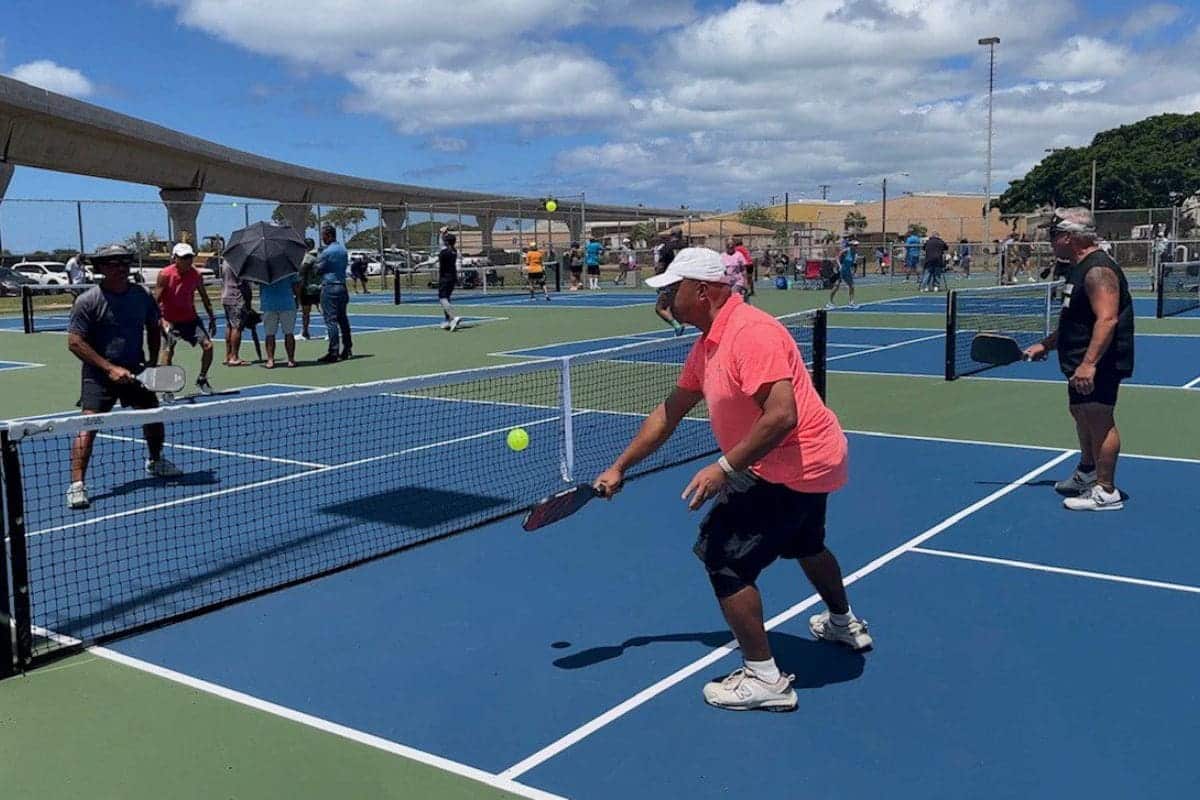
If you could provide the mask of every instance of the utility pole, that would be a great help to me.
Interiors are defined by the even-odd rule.
[[[1091,182],[1090,205],[1090,209],[1093,213],[1093,217],[1096,210],[1096,186],[1097,160],[1093,157],[1091,167]]]
[[[831,184],[819,184],[819,188],[821,189],[822,196],[822,200],[827,200],[827,192],[830,187],[831,189]]]
[[[988,99],[987,146],[984,221],[984,247],[990,247],[991,241],[990,212],[992,177],[993,106],[994,78],[994,57],[995,47],[1000,41],[999,37],[987,37],[978,40],[978,45],[989,47],[989,76]]]

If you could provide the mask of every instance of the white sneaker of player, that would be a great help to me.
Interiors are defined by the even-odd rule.
[[[448,320],[441,322],[441,329],[447,331],[451,330],[451,322]]]
[[[797,707],[797,696],[792,686],[794,675],[782,674],[775,683],[768,683],[744,667],[740,667],[721,680],[708,683],[703,688],[704,699],[711,706],[731,710],[748,710],[791,711]]]
[[[1055,483],[1054,488],[1057,493],[1068,496],[1077,496],[1089,491],[1096,483],[1096,471],[1085,473],[1076,469],[1069,477]]]
[[[456,316],[450,321],[448,330],[453,331],[457,330],[460,325],[462,321],[461,317]]]
[[[148,474],[155,477],[167,479],[173,478],[177,478],[183,475],[183,472],[170,461],[164,457],[160,457],[156,459],[147,459],[145,463],[145,469]]]
[[[67,504],[70,509],[87,509],[90,505],[90,499],[88,496],[85,484],[81,481],[70,483],[67,493]]]
[[[1111,493],[1105,490],[1098,484],[1094,484],[1090,490],[1075,497],[1068,497],[1064,499],[1063,504],[1065,508],[1075,511],[1111,511],[1123,509],[1123,500],[1120,491],[1115,488]]]
[[[830,613],[827,611],[811,617],[809,623],[811,632],[815,638],[845,645],[856,651],[865,650],[873,646],[873,640],[869,633],[868,623],[864,620],[856,618],[850,621],[848,625],[843,626],[835,624],[830,618]]]

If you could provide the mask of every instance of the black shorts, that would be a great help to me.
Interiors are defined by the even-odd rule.
[[[453,276],[440,276],[438,281],[437,294],[438,299],[449,299],[456,287],[456,278]]]
[[[320,306],[320,290],[303,290],[301,293],[301,305],[308,306]]]
[[[592,276],[600,275],[600,264],[590,264],[586,266],[587,273]]]
[[[1093,391],[1086,395],[1078,393],[1070,383],[1068,383],[1068,390],[1069,406],[1089,403],[1096,403],[1107,406],[1115,406],[1117,401],[1119,386],[1125,376],[1111,371],[1099,370],[1095,374]]]
[[[124,408],[139,409],[157,408],[159,404],[157,396],[140,383],[136,382],[119,384],[107,380],[83,375],[81,382],[81,395],[77,405],[84,411],[106,413],[112,410],[118,400]]]
[[[201,345],[211,339],[206,328],[205,328],[198,319],[186,322],[170,322],[166,345],[168,349],[173,349],[176,343],[181,340],[186,342],[193,346]]]
[[[693,551],[704,564],[718,597],[726,597],[755,582],[760,572],[778,558],[798,559],[816,555],[825,550],[825,533],[827,494],[798,492],[785,486],[759,480],[747,491],[729,494],[724,500],[717,501],[703,521]]]
[[[528,273],[528,280],[529,284],[535,287],[541,287],[546,285],[546,279],[545,272],[538,272],[536,273]]]

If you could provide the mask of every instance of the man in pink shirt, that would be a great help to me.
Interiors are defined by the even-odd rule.
[[[742,650],[744,665],[722,680],[706,684],[703,696],[710,705],[735,710],[793,710],[797,702],[792,675],[782,674],[773,660],[763,622],[762,599],[754,583],[762,570],[778,558],[796,559],[829,610],[810,618],[810,629],[815,637],[865,651],[872,643],[866,622],[855,617],[849,605],[838,560],[824,545],[827,496],[847,482],[847,442],[837,419],[816,393],[796,344],[784,326],[768,314],[749,305],[730,288],[720,254],[702,247],[680,250],[665,273],[646,280],[649,285],[671,291],[674,317],[702,331],[671,394],[646,420],[623,454],[596,481],[596,488],[609,497],[620,489],[626,471],[664,444],[680,422],[702,399],[707,404],[714,433],[723,456],[694,475],[682,494],[692,510],[716,498],[701,526],[694,551],[704,564],[723,613]]]
[[[735,291],[745,297],[747,296],[746,279],[746,272],[747,264],[746,257],[736,247],[732,239],[726,243],[725,252],[721,257],[725,270],[725,277]]]

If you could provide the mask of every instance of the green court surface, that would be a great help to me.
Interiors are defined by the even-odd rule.
[[[551,797],[544,792],[302,717],[285,716],[246,697],[210,692],[207,687],[169,674],[151,674],[98,648],[0,683],[0,796],[7,798],[292,798],[462,798]],[[322,341],[297,343],[301,368],[268,371],[257,365],[234,369],[215,365],[210,378],[219,389],[270,383],[327,386],[518,362],[521,358],[494,354],[545,345],[664,329],[648,304],[619,308],[561,308],[551,304],[469,306],[464,314],[504,318],[451,334],[432,327],[363,334],[355,340],[355,359],[327,367],[310,364],[325,349]],[[932,376],[846,374],[829,373],[829,403],[848,430],[1070,449],[1076,445],[1061,383],[964,379],[949,383]],[[27,362],[44,366],[0,371],[0,418],[68,411],[76,401],[79,369],[62,335],[0,332],[0,361]],[[1123,387],[1118,415],[1125,453],[1200,459],[1200,390],[1164,387]],[[940,315],[874,313],[831,313],[830,326],[944,329]],[[759,306],[777,315],[825,305],[827,292],[772,289],[763,286],[755,299]],[[1137,320],[1138,332],[1200,336],[1200,319]],[[860,285],[859,303],[911,296],[911,285]],[[370,314],[425,314],[440,321],[434,306],[371,305]],[[184,347],[176,361],[194,375],[199,353]],[[896,464],[895,481],[919,486],[923,478]],[[414,653],[414,658],[460,658],[458,653]],[[379,687],[379,692],[428,691],[429,687]],[[1192,364],[1200,377],[1200,337]]]

